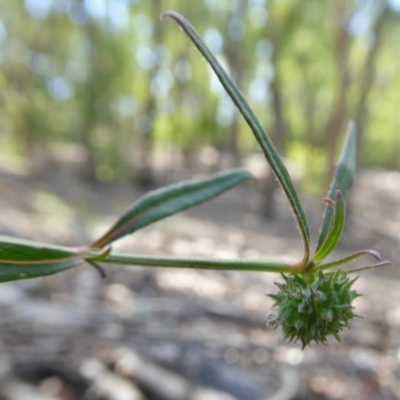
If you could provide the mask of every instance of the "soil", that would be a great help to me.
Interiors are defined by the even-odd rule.
[[[356,318],[339,343],[333,338],[327,346],[313,345],[302,351],[300,345],[286,342],[279,331],[266,326],[266,316],[273,302],[266,294],[275,293],[279,275],[265,273],[223,272],[112,266],[106,266],[107,279],[102,280],[95,269],[84,266],[47,278],[2,284],[0,291],[0,399],[48,399],[71,400],[75,399],[240,400],[326,399],[379,400],[400,399],[400,274],[397,264],[400,248],[400,172],[364,171],[359,176],[354,187],[345,235],[334,255],[337,259],[358,250],[371,248],[381,252],[383,258],[393,260],[393,266],[363,272],[356,283],[356,290],[364,295],[355,301],[356,312],[363,318]],[[302,247],[296,227],[285,200],[280,192],[276,194],[277,214],[272,221],[261,217],[262,196],[260,184],[251,184],[233,190],[219,198],[185,213],[169,218],[118,242],[115,246],[117,251],[186,256],[295,260],[300,258]],[[63,169],[55,168],[39,178],[4,169],[0,170],[0,234],[75,246],[89,243],[105,230],[119,214],[142,193],[132,186],[115,184],[97,185],[80,182]],[[324,205],[323,200],[302,198],[314,237],[318,234]]]

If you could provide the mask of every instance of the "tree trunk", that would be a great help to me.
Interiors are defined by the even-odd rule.
[[[245,69],[245,55],[243,52],[243,47],[239,45],[242,42],[241,37],[237,40],[230,38],[226,50],[227,61],[231,71],[231,76],[240,90],[243,86],[243,82]],[[227,143],[227,148],[228,152],[231,157],[233,166],[238,167],[241,161],[241,154],[239,141],[240,131],[240,115],[235,106],[233,121],[229,128],[229,137]],[[229,23],[236,19],[244,19],[248,6],[248,0],[238,0],[236,9],[229,20]]]
[[[268,27],[269,39],[273,46],[273,51],[271,61],[274,73],[274,76],[269,88],[272,95],[272,110],[273,114],[271,128],[271,137],[277,149],[281,156],[285,156],[286,152],[286,135],[287,129],[284,114],[284,108],[282,100],[282,89],[280,69],[279,65],[281,46],[281,39],[279,27],[279,22],[272,17]],[[276,189],[280,186],[274,174],[271,170],[263,185],[264,202],[262,208],[262,215],[268,219],[273,219],[276,215],[275,198]]]
[[[139,174],[137,182],[143,189],[149,189],[155,185],[155,179],[153,165],[152,153],[154,146],[154,123],[157,113],[157,100],[155,95],[149,90],[147,99],[144,108],[144,116],[142,116],[142,122],[139,126],[139,132],[141,135],[141,143]],[[163,35],[163,24],[155,22],[154,26],[153,45],[157,46],[162,43]],[[152,0],[152,19],[156,22],[162,10],[161,7],[160,0]],[[157,66],[151,69],[148,76],[149,88],[150,90],[150,83],[156,73],[157,67]]]
[[[386,5],[384,8],[376,18],[374,26],[374,39],[366,58],[363,70],[363,79],[361,85],[361,89],[355,112],[355,119],[358,135],[358,148],[361,149],[364,138],[364,133],[366,124],[366,120],[368,116],[368,106],[367,104],[369,95],[373,86],[376,70],[376,64],[378,52],[382,43],[382,38],[385,24],[390,13]]]

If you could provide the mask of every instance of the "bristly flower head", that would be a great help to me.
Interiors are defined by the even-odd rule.
[[[328,336],[332,335],[340,342],[339,332],[349,327],[349,321],[356,316],[350,303],[360,295],[350,288],[356,279],[350,280],[346,272],[340,271],[324,274],[321,270],[315,273],[293,274],[287,276],[283,275],[284,283],[276,283],[280,290],[277,294],[269,296],[275,301],[273,308],[276,308],[276,312],[268,317],[268,324],[274,327],[281,326],[284,336],[291,341],[301,341],[303,349],[313,341],[325,344]]]

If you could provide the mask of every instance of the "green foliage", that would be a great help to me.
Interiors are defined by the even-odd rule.
[[[0,235],[0,282],[34,278],[54,274],[79,265],[85,262],[98,268],[97,263],[102,261],[106,262],[110,252],[109,244],[122,237],[132,233],[150,224],[211,199],[244,182],[254,178],[250,172],[240,169],[236,169],[212,175],[204,179],[182,182],[151,192],[132,205],[106,233],[92,244],[78,249],[58,246],[17,239]]]
[[[83,262],[83,258],[79,251],[69,248],[47,244],[33,242],[4,236],[0,236],[0,282],[34,278],[58,273],[77,266]]]
[[[102,248],[120,238],[171,215],[182,211],[209,200],[219,195],[243,182],[247,181],[254,178],[252,174],[246,170],[236,169],[212,175],[205,179],[182,182],[151,192],[134,203],[103,236],[90,246],[93,248]]]
[[[338,191],[342,194],[343,198],[341,200],[342,218],[343,220],[339,235],[340,236],[344,223],[344,200],[347,199],[349,191],[353,182],[356,171],[356,129],[354,124],[352,121],[349,125],[345,140],[342,153],[339,159],[331,185],[328,193],[327,198],[333,201],[338,200]],[[319,250],[322,245],[326,241],[329,230],[332,225],[332,221],[334,217],[334,208],[328,203],[324,211],[323,223],[318,242],[317,250]],[[337,214],[334,218],[337,220]],[[335,210],[338,213],[337,207]]]
[[[329,224],[331,229],[327,235],[321,240],[322,234],[325,232],[322,229],[319,240],[323,241],[322,242],[313,258],[312,257],[313,262],[317,264],[326,258],[334,249],[338,243],[341,237],[345,222],[345,205],[342,193],[338,189],[336,192],[335,202],[328,205],[329,209],[334,209],[334,217],[333,221]]]

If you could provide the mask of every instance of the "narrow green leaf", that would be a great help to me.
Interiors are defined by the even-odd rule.
[[[334,200],[336,191],[339,190],[342,194],[345,200],[347,200],[349,191],[354,179],[356,171],[356,127],[353,121],[351,121],[348,126],[341,154],[337,164],[328,194],[328,199]],[[324,242],[331,228],[334,216],[334,210],[328,204],[325,208],[322,227],[318,241],[317,250],[318,251]]]
[[[246,100],[230,77],[220,65],[215,57],[207,47],[193,27],[184,17],[172,11],[161,13],[161,19],[168,17],[176,21],[192,41],[213,69],[221,83],[233,101],[248,124],[265,154],[266,158],[277,177],[288,199],[292,209],[304,243],[304,248],[305,252],[304,259],[308,260],[310,248],[310,229],[303,209],[299,199],[294,185],[286,168],[272,142],[248,104]]]
[[[94,242],[91,246],[93,248],[101,248],[118,239],[135,231],[162,219],[192,207],[215,197],[238,185],[243,182],[254,178],[250,172],[242,169],[234,169],[221,173],[215,174],[203,179],[181,182],[149,193],[133,204],[101,238]]]
[[[81,264],[83,260],[79,252],[69,248],[13,238],[4,236],[0,236],[0,282],[4,282],[17,280],[34,278],[54,274]]]
[[[341,266],[342,265],[347,264],[354,261],[359,258],[370,256],[374,258],[378,261],[378,264],[382,264],[386,265],[391,262],[389,261],[382,261],[381,255],[377,251],[369,249],[365,249],[367,250],[362,250],[352,254],[351,255],[341,259],[333,261],[325,264],[321,264],[318,268],[318,269],[323,270],[325,270]]]
[[[345,221],[345,203],[342,195],[339,189],[336,194],[334,209],[334,218],[332,228],[327,236],[325,240],[317,252],[312,258],[315,264],[318,264],[328,256],[336,246],[339,241],[344,227]]]
[[[379,267],[390,266],[394,265],[393,264],[391,261],[387,260],[381,262],[365,266],[352,269],[348,270],[345,271],[349,274],[350,274],[362,272],[368,270],[375,269]]]

